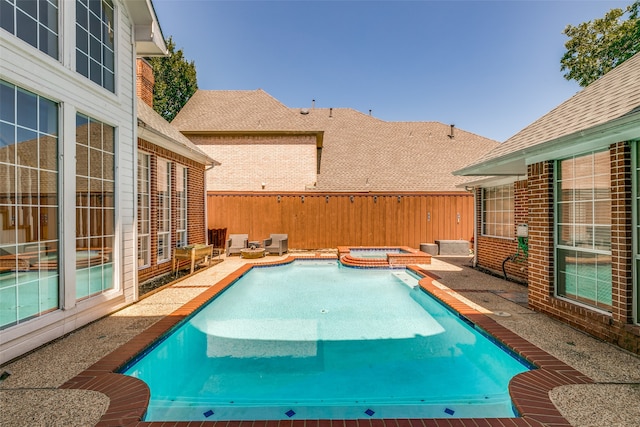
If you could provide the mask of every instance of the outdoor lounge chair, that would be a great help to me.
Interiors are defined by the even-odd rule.
[[[263,246],[266,252],[273,253],[277,252],[280,256],[284,253],[288,252],[288,234],[270,234],[270,238],[263,240]]]
[[[248,247],[248,234],[229,234],[229,238],[227,239],[226,246],[226,255],[229,256],[232,254],[240,254],[241,250]]]

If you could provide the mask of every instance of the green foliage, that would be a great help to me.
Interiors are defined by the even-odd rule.
[[[175,51],[175,44],[170,36],[166,43],[170,55],[166,57],[154,57],[149,60],[152,67],[155,81],[153,96],[153,100],[154,110],[170,123],[182,108],[196,91],[198,89],[197,82],[195,65],[193,61],[189,62],[184,58],[182,49]]]
[[[640,1],[636,1],[624,10],[616,8],[606,13],[604,17],[583,23],[576,26],[568,25],[563,32],[570,39],[564,44],[567,50],[561,60],[561,71],[567,71],[562,75],[568,80],[576,80],[582,87],[586,86],[640,51]]]

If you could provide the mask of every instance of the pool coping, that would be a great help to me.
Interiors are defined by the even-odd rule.
[[[109,406],[96,426],[135,426],[155,427],[178,426],[274,427],[476,427],[571,426],[551,401],[548,393],[554,388],[564,385],[594,383],[591,379],[498,323],[494,320],[458,299],[455,292],[440,284],[434,284],[434,278],[426,271],[415,265],[406,267],[421,276],[419,286],[494,338],[497,342],[512,350],[538,368],[517,375],[509,382],[509,391],[515,407],[521,418],[491,418],[385,419],[331,420],[229,421],[153,422],[141,420],[146,412],[151,393],[143,381],[116,372],[152,344],[160,336],[170,330],[213,297],[231,285],[255,266],[261,267],[287,264],[296,260],[333,259],[326,257],[290,256],[282,260],[263,263],[248,263],[242,266],[170,314],[166,316],[65,383],[59,388],[90,390],[106,394],[110,400]]]
[[[431,264],[431,255],[416,249],[406,246],[337,246],[339,260],[345,266],[357,268],[397,268],[404,269],[406,266],[416,264]],[[364,251],[368,250],[377,251],[386,250],[390,251],[397,250],[404,251],[400,253],[388,252],[386,258],[362,258],[351,255],[351,250],[359,250]]]

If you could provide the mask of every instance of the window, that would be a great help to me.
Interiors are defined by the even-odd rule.
[[[170,232],[171,230],[171,163],[162,159],[158,159],[157,166],[157,204],[158,208],[157,213],[157,226],[158,248],[157,257],[158,263],[168,261],[171,256]]]
[[[488,236],[514,238],[514,195],[513,184],[499,186],[484,188],[482,195],[482,234]]]
[[[115,166],[114,162],[115,128],[83,115],[77,113],[76,118],[76,284],[76,296],[80,299],[114,288],[112,250],[115,237],[115,228],[114,191],[115,185],[114,176]]]
[[[59,279],[58,256],[59,239],[58,222],[58,104],[8,83],[0,81],[0,329],[15,325],[58,308],[59,304]]]
[[[556,228],[557,294],[564,297],[606,310],[611,310],[612,293],[611,264],[611,233],[610,156],[608,150],[562,160],[557,162],[556,200]]]
[[[138,157],[137,182],[137,187],[138,201],[137,205],[138,213],[137,227],[138,237],[138,269],[150,266],[150,226],[151,222],[150,199],[150,155],[145,153],[139,153]]]
[[[114,9],[112,0],[76,0],[76,71],[104,88],[114,92],[115,69],[114,64]]]
[[[177,220],[176,241],[176,246],[180,247],[188,245],[187,234],[187,189],[188,169],[182,166],[176,166],[176,173],[177,178],[176,185],[176,194],[178,207],[177,212],[178,216]]]
[[[58,60],[58,0],[0,0],[0,27],[48,55]]]

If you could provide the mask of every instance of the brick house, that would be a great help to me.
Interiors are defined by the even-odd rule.
[[[451,172],[496,147],[497,142],[445,124],[433,122],[387,122],[348,108],[289,108],[264,91],[216,91],[198,90],[172,122],[191,141],[222,165],[208,172],[209,227],[229,227],[229,233],[248,233],[258,240],[276,232],[289,233],[289,248],[312,249],[348,244],[398,244],[416,247],[421,242],[439,238],[470,240],[473,230],[473,205],[471,194],[457,187],[469,178],[454,176]]]
[[[3,2],[0,26],[0,230],[0,364],[135,301],[137,297],[135,188],[137,145],[136,96],[136,71],[134,58],[166,54],[166,47],[151,2],[117,0],[83,1]]]
[[[322,148],[323,139],[322,131],[311,129],[302,116],[288,108],[262,90],[250,91],[216,91],[198,90],[171,123],[208,155],[220,161],[221,165],[208,173],[207,188],[211,191],[301,191],[314,186],[318,169],[318,154]]]
[[[181,246],[207,243],[206,227],[205,178],[206,170],[220,164],[211,159],[173,126],[153,110],[153,89],[154,81],[152,67],[143,59],[137,59],[138,119],[137,186],[137,256],[138,278],[140,283],[171,271],[173,249]]]
[[[640,353],[640,252],[638,226],[640,131],[640,54],[637,54],[522,130],[480,159],[453,173],[465,176],[486,176],[471,184],[475,190],[477,218],[476,237],[476,264],[497,272],[508,257],[520,252],[518,262],[506,261],[506,275],[528,282],[529,306],[635,353]],[[527,237],[516,238],[517,225],[528,225]],[[524,249],[528,250],[528,257],[523,257]]]

